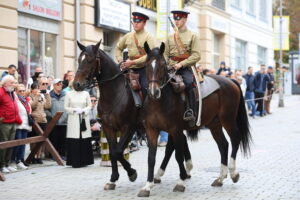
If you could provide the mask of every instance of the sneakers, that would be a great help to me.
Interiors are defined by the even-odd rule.
[[[16,164],[17,169],[23,170],[28,169],[27,165],[26,167],[22,162],[20,162]]]
[[[11,172],[7,169],[9,168],[4,167],[2,169],[1,167],[1,172],[4,173],[8,173]]]
[[[10,171],[8,172],[16,172],[17,170],[15,167],[9,166],[6,168]]]

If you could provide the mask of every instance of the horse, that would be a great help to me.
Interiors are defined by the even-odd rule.
[[[97,83],[100,91],[100,100],[97,108],[99,116],[102,121],[102,126],[109,145],[110,155],[112,167],[112,172],[110,180],[104,187],[105,190],[114,190],[116,186],[115,182],[119,179],[119,175],[117,161],[119,161],[127,172],[130,181],[135,181],[137,177],[137,173],[135,169],[133,169],[128,161],[124,159],[123,154],[124,149],[127,147],[135,131],[139,128],[138,121],[139,109],[135,107],[134,101],[131,92],[124,75],[125,71],[121,71],[119,65],[114,62],[103,50],[99,49],[101,43],[101,39],[96,45],[85,46],[77,41],[77,44],[81,51],[78,61],[79,66],[74,79],[74,87],[80,88],[82,89],[90,87],[96,83]],[[118,143],[117,139],[117,134],[119,130],[122,134]]]
[[[190,128],[187,122],[183,121],[183,116],[185,109],[185,103],[182,99],[180,94],[175,93],[169,81],[168,68],[165,59],[163,55],[165,47],[163,42],[159,48],[150,49],[146,42],[144,48],[147,54],[147,59],[145,65],[149,85],[148,94],[144,104],[144,109],[143,113],[145,122],[146,133],[148,138],[149,151],[148,156],[148,176],[146,185],[140,191],[138,196],[146,197],[150,195],[150,191],[155,183],[160,182],[160,178],[164,173],[168,162],[175,148],[175,156],[180,168],[180,179],[173,191],[183,192],[185,188],[184,183],[187,177],[186,169],[184,167],[183,163],[188,146],[187,141],[184,137],[183,130],[187,130],[187,136],[196,141],[199,127]],[[201,125],[209,128],[213,137],[217,144],[221,157],[221,168],[219,177],[212,183],[212,186],[222,186],[223,180],[227,177],[228,169],[228,143],[223,132],[222,127],[224,127],[231,140],[232,149],[229,167],[229,171],[234,184],[239,180],[239,174],[236,170],[236,155],[240,145],[245,157],[250,154],[250,149],[251,137],[249,124],[243,96],[239,84],[227,78],[215,75],[210,75],[221,85],[219,89],[203,99],[202,106],[203,104],[202,112]],[[164,159],[154,178],[154,170],[158,136],[160,129],[169,132],[169,138]]]

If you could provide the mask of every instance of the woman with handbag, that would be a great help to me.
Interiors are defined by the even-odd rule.
[[[18,125],[17,124],[15,139],[23,139],[27,138],[27,136],[28,132],[32,130],[32,128],[30,122],[31,107],[29,103],[29,99],[30,98],[26,97],[26,92],[25,87],[23,84],[19,84],[16,88],[16,93],[18,97],[17,103],[19,112],[19,116],[20,116],[22,120],[22,124]],[[25,151],[25,145],[15,146],[14,148],[12,156],[12,162],[13,160],[16,164],[17,169],[27,169],[29,165],[24,161]]]
[[[73,168],[77,168],[82,167],[93,164],[94,162],[91,140],[91,130],[89,117],[89,113],[92,107],[89,93],[85,91],[81,88],[74,87],[75,90],[68,92],[65,97],[64,107],[67,113],[68,113],[67,130],[67,165],[71,165]]]

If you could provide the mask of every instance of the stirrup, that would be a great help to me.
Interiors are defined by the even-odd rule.
[[[184,112],[183,119],[185,121],[195,121],[195,117],[192,109],[188,109]]]

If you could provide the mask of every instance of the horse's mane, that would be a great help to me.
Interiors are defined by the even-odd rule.
[[[101,62],[102,60],[105,64],[114,66],[114,67],[118,68],[118,65],[117,64],[107,53],[100,49],[98,49],[98,52],[100,56]]]

